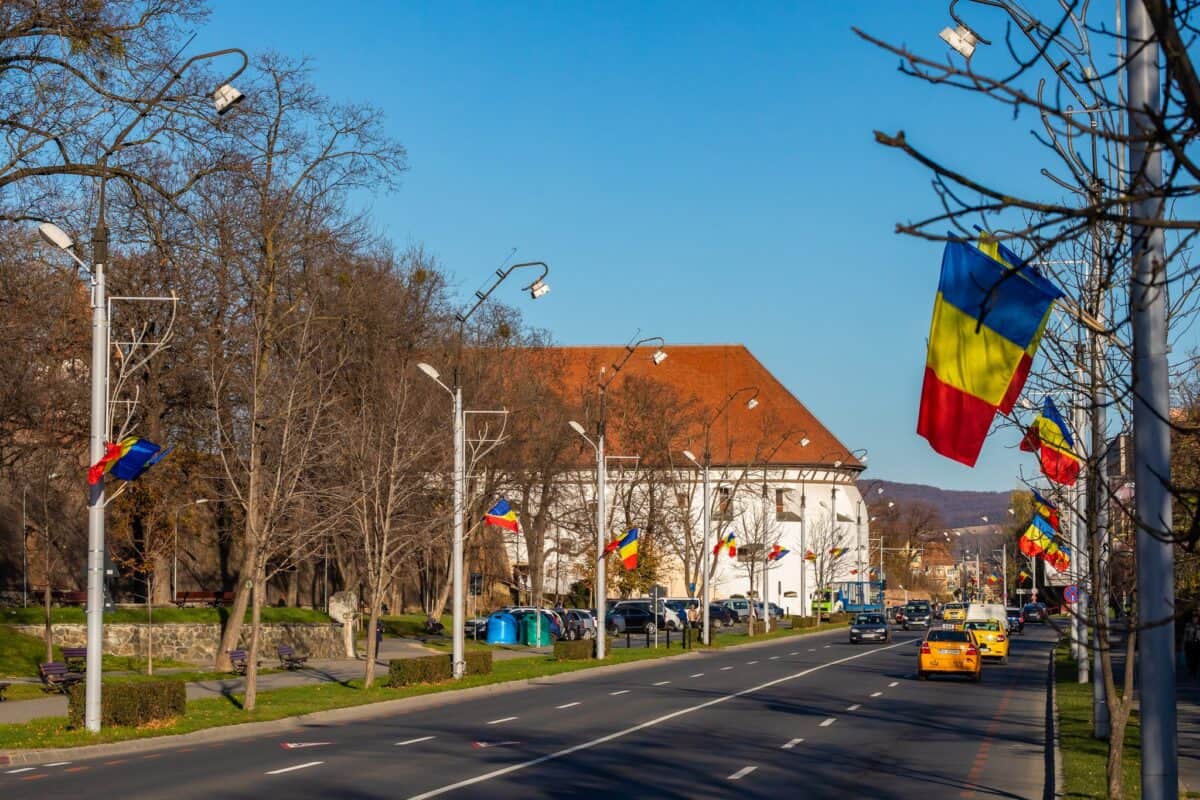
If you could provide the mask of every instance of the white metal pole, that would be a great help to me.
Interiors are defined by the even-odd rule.
[[[706,446],[705,462],[703,467],[702,512],[702,553],[703,571],[702,606],[703,612],[702,640],[705,645],[711,644],[710,615],[711,589],[710,585],[711,571],[711,552],[709,536],[711,526],[710,513],[710,461]]]
[[[171,583],[172,603],[178,603],[177,578],[178,554],[178,515],[179,509],[177,506],[174,513],[173,538],[173,555],[172,564]]]
[[[86,677],[85,682],[85,728],[93,733],[99,732],[101,725],[102,657],[103,637],[105,523],[105,481],[102,477],[90,487],[88,512]],[[107,258],[107,231],[104,224],[103,189],[102,184],[99,220],[95,229],[93,245],[91,398],[90,411],[90,464],[98,463],[103,456],[107,437],[107,407],[108,327],[105,270]]]
[[[28,607],[28,585],[27,572],[28,568],[27,555],[27,535],[26,506],[27,486],[23,486],[22,496],[21,519],[22,547],[22,565],[23,607]]]
[[[596,443],[597,460],[596,533],[597,550],[596,581],[596,602],[598,630],[596,645],[596,658],[603,660],[606,654],[606,556],[604,552],[606,544],[606,468],[603,424],[602,420]]]
[[[762,575],[763,615],[763,633],[768,633],[770,629],[769,580],[769,572],[770,560],[766,549],[768,524],[769,502],[765,481],[762,498],[764,535],[763,540],[763,571]]]
[[[809,617],[810,609],[807,592],[806,576],[808,569],[806,533],[806,497],[803,482],[800,506],[800,529],[801,537],[800,541],[801,559],[800,586],[802,617]]]
[[[453,425],[454,445],[454,522],[452,560],[453,619],[452,623],[453,657],[452,671],[455,679],[462,678],[465,672],[464,600],[463,591],[464,536],[466,473],[462,389],[456,382],[454,394],[454,421]]]

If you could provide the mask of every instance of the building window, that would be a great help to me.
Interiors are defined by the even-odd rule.
[[[789,490],[778,488],[775,491],[775,510],[777,519],[782,518],[787,512],[787,497]]]
[[[718,518],[726,519],[732,517],[731,489],[728,487],[719,487],[717,491],[717,497],[716,514]]]

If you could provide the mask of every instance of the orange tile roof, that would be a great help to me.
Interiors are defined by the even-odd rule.
[[[693,399],[709,419],[732,392],[750,385],[759,388],[757,408],[747,409],[748,392],[735,398],[711,427],[711,451],[714,464],[760,464],[831,467],[839,460],[845,468],[862,470],[865,466],[785,387],[742,345],[666,345],[667,359],[657,366],[651,361],[655,346],[642,346],[631,356],[609,387],[610,396],[619,391],[622,382],[634,376],[659,382],[672,388],[684,399]],[[562,358],[565,398],[595,397],[601,368],[611,375],[611,365],[620,361],[628,350],[623,346],[571,346],[547,348],[549,355]],[[679,442],[677,447],[691,449],[699,459],[703,457],[703,426],[699,423],[687,442]],[[611,414],[606,439],[615,445],[621,434]],[[780,444],[782,435],[791,432],[788,440]],[[810,441],[806,447],[799,443],[804,436]]]

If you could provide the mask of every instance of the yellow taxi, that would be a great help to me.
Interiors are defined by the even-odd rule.
[[[964,629],[972,632],[975,637],[983,657],[999,658],[1002,664],[1008,664],[1009,640],[1006,634],[1006,623],[996,619],[978,620],[968,620],[963,625]]]
[[[933,673],[948,673],[965,675],[975,682],[981,681],[982,671],[982,660],[979,648],[973,631],[949,627],[930,629],[921,643],[919,651],[917,676],[919,680],[925,680]]]
[[[942,619],[946,622],[962,622],[966,620],[967,606],[963,603],[947,603],[943,609]]]

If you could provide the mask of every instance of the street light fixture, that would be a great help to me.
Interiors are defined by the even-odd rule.
[[[91,373],[89,464],[95,464],[103,457],[108,433],[108,352],[109,322],[107,311],[105,268],[109,259],[108,234],[106,223],[106,188],[110,173],[107,160],[126,145],[126,139],[150,113],[164,103],[176,100],[167,93],[194,63],[234,54],[241,56],[242,63],[212,94],[219,115],[243,98],[230,84],[248,67],[248,56],[240,49],[232,48],[193,55],[180,68],[171,70],[171,76],[154,96],[139,105],[138,111],[101,154],[94,167],[99,177],[99,191],[97,197],[97,219],[92,238],[91,298],[92,312]],[[89,487],[87,570],[87,644],[84,721],[86,729],[94,733],[101,729],[105,528],[105,482],[103,477]],[[44,223],[38,226],[40,235],[50,243],[68,253],[79,264],[83,264],[73,251],[72,239],[54,224]]]
[[[660,364],[668,357],[664,350],[665,340],[661,337],[646,337],[625,345],[625,354],[611,365],[611,371],[606,378],[602,376],[598,383],[600,398],[595,441],[588,437],[582,425],[574,420],[569,421],[569,426],[592,446],[596,454],[596,551],[597,555],[595,587],[597,619],[596,659],[603,659],[607,650],[604,630],[607,598],[605,549],[607,532],[606,503],[606,476],[605,435],[608,388],[639,346],[657,341],[658,347],[650,359],[654,365]]]
[[[452,386],[448,386],[441,381],[439,371],[423,361],[417,364],[418,368],[451,395],[453,419],[452,431],[454,456],[453,477],[453,530],[451,576],[452,586],[452,674],[454,679],[461,679],[465,673],[465,647],[464,548],[465,532],[466,466],[465,417],[460,380],[461,355],[465,324],[471,316],[511,274],[520,269],[540,267],[542,272],[533,282],[523,288],[534,300],[549,292],[549,286],[544,281],[550,267],[543,261],[521,263],[495,270],[495,278],[487,289],[475,291],[476,302],[465,312],[456,313],[455,318],[459,325]]]

